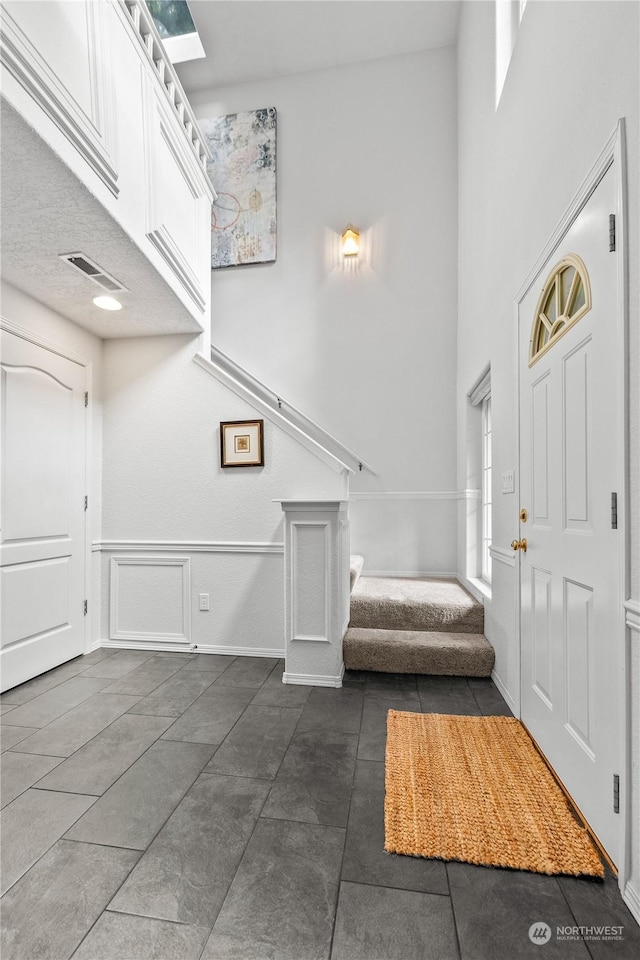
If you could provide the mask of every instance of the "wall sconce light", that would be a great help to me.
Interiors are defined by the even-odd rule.
[[[345,257],[353,256],[357,256],[359,252],[359,243],[360,235],[358,230],[349,223],[342,234],[342,252]]]

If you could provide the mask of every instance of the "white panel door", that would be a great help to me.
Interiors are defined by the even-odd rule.
[[[2,605],[0,651],[1,690],[6,690],[84,652],[85,557],[84,552],[85,509],[85,368],[15,335],[1,331],[1,453],[2,525],[0,545],[0,580]]]
[[[623,666],[616,634],[620,604],[619,538],[624,533],[611,528],[611,493],[618,490],[623,413],[620,408],[619,373],[622,367],[617,316],[617,254],[609,251],[609,215],[616,210],[614,167],[610,167],[520,307],[520,505],[530,516],[520,527],[520,537],[528,540],[526,553],[521,552],[521,717],[614,862],[618,862],[621,840],[613,804],[613,776],[620,772],[620,677]],[[543,282],[557,263],[570,253],[582,258],[590,279],[592,307],[533,363],[529,364],[530,337]],[[550,301],[548,312],[562,318],[562,291]]]

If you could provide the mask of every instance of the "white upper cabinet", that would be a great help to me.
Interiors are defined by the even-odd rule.
[[[8,248],[4,272],[8,280],[103,336],[118,336],[207,330],[209,319],[210,281],[210,211],[215,194],[205,171],[209,156],[190,107],[142,0],[7,0],[0,5],[3,127],[12,134],[2,156],[6,184],[30,183],[28,169],[34,150],[43,151],[41,169],[52,170],[53,159],[65,167],[42,183],[42,203],[5,193],[3,208],[11,242],[11,224],[18,228],[27,208],[38,242],[33,251],[20,250],[26,276],[21,276],[21,259]],[[78,251],[87,255],[126,287],[124,311],[101,330],[102,317],[83,319],[55,298],[56,272],[60,275],[60,288],[70,289],[67,263],[41,264],[51,295],[44,295],[34,277],[34,259],[44,258],[48,234],[56,232],[50,256]],[[79,182],[73,196],[69,188],[69,169]],[[80,276],[74,282],[91,283]]]
[[[88,2],[74,3],[37,1],[28,3],[10,0],[2,4],[2,64],[42,110],[55,124],[110,190],[117,196],[117,174],[113,165],[114,146],[113,111],[115,89],[109,69],[108,29],[106,4]],[[3,92],[10,97],[11,84],[6,92],[3,81]],[[20,97],[17,106],[27,102]]]

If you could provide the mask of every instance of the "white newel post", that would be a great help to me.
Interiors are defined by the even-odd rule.
[[[293,684],[341,687],[343,671],[342,642],[349,622],[349,525],[346,501],[282,500],[281,504],[285,515],[285,634],[286,658],[283,682]]]

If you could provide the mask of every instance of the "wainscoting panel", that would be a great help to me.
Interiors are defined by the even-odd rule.
[[[329,538],[330,530],[328,522],[305,522],[291,524],[292,554],[291,574],[292,578],[291,640],[301,640],[329,642],[329,622],[330,612],[327,608],[330,554],[330,545]]]
[[[186,557],[148,556],[113,556],[110,565],[110,620],[109,639],[114,641],[163,642],[189,645],[191,641],[190,591],[190,559]]]

